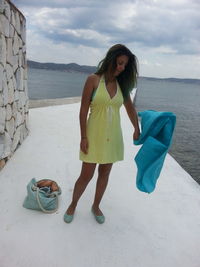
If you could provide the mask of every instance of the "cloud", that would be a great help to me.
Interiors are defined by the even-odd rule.
[[[195,8],[198,2],[192,1],[188,7],[188,1],[168,1],[167,3],[163,1],[151,1],[147,0],[137,1],[109,1],[109,3],[102,1],[63,1],[14,1],[18,4],[24,6],[30,25],[34,26],[35,30],[40,34],[45,36],[54,42],[64,42],[89,46],[106,47],[114,43],[137,43],[144,47],[158,47],[167,46],[178,54],[196,54],[200,52],[199,48],[200,36],[200,21],[199,12]]]
[[[85,47],[85,50],[94,49],[98,49],[99,52],[104,51],[110,46],[116,43],[123,43],[132,48],[140,55],[144,61],[149,59],[143,58],[142,54],[146,55],[156,53],[164,59],[167,56],[197,56],[200,52],[200,18],[199,14],[200,2],[197,0],[170,0],[166,1],[160,0],[112,0],[108,1],[80,0],[53,0],[49,1],[45,0],[38,1],[22,0],[16,0],[12,1],[22,10],[27,19],[27,28],[30,30],[27,36],[29,44],[33,41],[31,36],[37,36],[38,39],[45,40],[50,44],[76,48]]]
[[[108,4],[108,2],[104,0],[100,1],[88,0],[50,0],[52,1],[46,0],[33,0],[35,1],[29,0],[14,0],[12,1],[16,6],[23,7],[34,7],[41,8],[45,7],[56,8],[65,8],[78,7],[76,6],[83,7],[106,7]],[[115,3],[121,2],[121,0],[115,0],[114,4]],[[135,0],[131,0],[133,1]]]

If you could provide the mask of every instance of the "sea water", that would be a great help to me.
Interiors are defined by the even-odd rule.
[[[176,81],[157,79],[140,78],[138,82],[137,89],[136,99],[135,103],[137,111],[151,109],[159,111],[167,111],[175,113],[177,118],[177,122],[173,138],[172,145],[169,152],[190,175],[200,184],[200,112],[200,83],[195,83],[191,81],[186,82],[183,80]],[[86,78],[88,74],[64,72],[58,71],[35,69],[28,69],[28,81],[29,99],[38,99],[61,98],[79,96],[81,95]]]
[[[50,70],[36,69],[28,68],[28,93],[30,99],[47,99],[62,98],[80,96],[82,93],[84,83],[88,74],[71,72],[66,72]]]

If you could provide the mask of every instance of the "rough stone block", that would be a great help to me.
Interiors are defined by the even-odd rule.
[[[21,36],[23,43],[24,46],[26,43],[26,22],[24,19],[21,24]]]
[[[13,10],[11,10],[11,23],[14,27],[14,29],[16,24],[15,19],[15,14]]]
[[[4,158],[3,157],[4,149],[4,140],[5,142],[4,134],[0,134],[0,159]]]
[[[7,38],[7,62],[11,65],[13,65],[13,55],[12,42],[12,38]]]
[[[18,54],[19,52],[19,43],[18,39],[19,39],[17,34],[16,31],[14,35],[13,48],[13,54],[14,56]]]
[[[12,24],[8,25],[10,26],[9,31],[9,37],[12,38],[14,37],[14,32],[15,32],[14,28]]]
[[[29,129],[29,118],[28,113],[25,113],[25,125],[26,129]]]
[[[26,45],[24,44],[22,48],[23,53],[26,53]]]
[[[12,66],[10,64],[6,64],[6,68],[7,82],[12,78],[14,74]]]
[[[1,113],[0,120],[0,133],[4,133],[5,126],[6,116],[6,112],[5,107],[0,107],[0,115]]]
[[[12,79],[10,79],[8,83],[8,103],[11,104],[14,100],[14,88]]]
[[[6,49],[6,40],[3,34],[0,34],[0,64],[2,64],[5,68],[6,64],[6,52],[7,54]]]
[[[26,57],[26,53],[23,53],[23,51],[22,51],[23,55],[22,53],[22,67],[23,67],[25,71],[27,69],[26,64],[27,66]],[[27,79],[27,76],[24,70],[24,79]],[[26,75],[26,76],[25,77],[25,75]]]
[[[4,93],[0,92],[0,107],[3,107],[4,105],[3,94]]]
[[[27,94],[28,90],[28,84],[27,80],[24,80],[23,83],[24,87],[24,91],[25,93],[27,98],[28,98]]]
[[[1,25],[2,29],[2,34],[3,32],[4,36],[9,37],[9,27],[10,29],[9,25],[9,21],[5,16],[4,14],[0,14],[0,19],[1,23],[2,27]]]
[[[1,35],[3,31],[3,25],[1,19],[0,21],[0,31]],[[0,0],[0,1],[1,1],[2,0]]]
[[[11,14],[10,5],[8,4],[9,3],[5,1],[5,15],[8,19],[10,23],[11,16]]]
[[[14,103],[13,101],[12,108],[12,115],[14,119],[16,119],[17,113],[17,102],[19,101],[15,101]]]
[[[22,110],[23,109],[22,102],[19,97],[19,100],[14,103],[16,103],[17,111],[18,112]]]
[[[5,0],[0,0],[0,13],[3,13],[5,8]]]
[[[10,119],[12,120],[6,121],[6,130],[10,137],[11,138],[13,138],[15,127],[15,123],[14,118]]]
[[[20,109],[24,107],[26,103],[27,98],[25,94],[25,92],[20,91],[19,94],[19,105]]]
[[[24,139],[28,136],[28,132],[29,133],[24,124],[21,126],[20,140],[20,145],[22,143]]]
[[[20,91],[16,90],[14,92],[14,101],[19,101],[19,92]]]
[[[19,13],[17,11],[15,14],[15,19],[16,25],[15,23],[15,28],[19,35],[21,34],[21,30],[20,21]]]
[[[5,158],[11,155],[11,147],[12,141],[8,133],[6,132],[2,135],[0,135],[0,156],[1,154],[0,158]]]
[[[0,93],[3,89],[3,78],[4,74],[3,76],[4,70],[4,68],[1,64],[0,67]]]
[[[18,63],[19,65],[19,55],[15,55],[17,56],[13,56],[13,72],[15,73],[18,67],[19,67]]]
[[[26,114],[27,113],[30,111],[29,110],[29,100],[27,99],[24,109]],[[28,114],[27,114],[27,115],[28,115]]]
[[[25,90],[23,88],[23,76],[24,70],[22,67],[17,69],[15,77],[16,79],[17,86],[17,90],[21,91]]]
[[[14,90],[17,90],[17,85],[15,77],[15,76],[14,74],[12,78]]]
[[[13,142],[12,145],[11,150],[13,153],[16,149],[18,144],[19,144],[20,140],[20,127],[21,129],[20,125],[16,130],[16,132],[14,134]]]
[[[22,39],[18,36],[18,38],[19,48],[22,49],[23,47],[23,43]]]
[[[28,79],[27,70],[27,66],[24,70],[24,75],[23,79],[26,80]],[[25,64],[26,66],[26,63]]]
[[[3,90],[3,97],[4,105],[5,107],[8,103],[8,89],[6,75],[4,72],[3,82],[3,86],[2,84],[3,88],[2,86]]]
[[[12,114],[12,108],[10,104],[9,103],[6,107],[6,119],[7,121],[11,120]]]
[[[24,116],[22,112],[17,112],[17,116],[15,122],[15,128],[16,128],[21,125],[24,121]]]
[[[19,52],[19,67],[23,67],[22,63],[23,59],[22,60],[23,54],[22,53],[22,49],[19,49],[18,54]]]

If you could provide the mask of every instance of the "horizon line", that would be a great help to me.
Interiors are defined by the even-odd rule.
[[[162,77],[146,76],[139,76],[139,78],[145,78],[160,79],[172,79],[187,80],[195,80],[200,81],[200,78],[187,78],[189,77],[185,78],[187,77],[183,78],[182,76],[182,78],[178,77]],[[48,62],[41,62],[29,59],[27,59],[27,62],[30,61],[42,64],[51,64],[62,65],[66,65],[75,64],[79,66],[94,67],[94,68],[98,66],[85,65],[81,65],[75,62],[66,63],[62,63]],[[85,72],[81,72],[79,73],[83,73]],[[57,70],[60,71],[62,70]]]

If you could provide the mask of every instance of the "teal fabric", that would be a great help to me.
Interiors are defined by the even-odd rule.
[[[27,195],[23,203],[23,207],[27,208],[28,209],[38,210],[47,211],[47,213],[51,211],[53,212],[57,210],[58,206],[58,195],[62,194],[61,193],[61,189],[59,187],[59,191],[54,192],[50,193],[47,187],[41,188],[39,189],[37,186],[37,182],[35,178],[32,178],[30,182],[28,183],[27,188]],[[37,200],[37,191],[40,203],[43,208],[42,210]]]
[[[152,110],[146,110],[138,113],[139,117],[141,117],[141,134],[138,140],[134,140],[135,145],[142,145],[135,158],[136,165],[138,170],[136,180],[136,185],[139,190],[143,192],[149,193],[153,192],[156,186],[156,183],[162,169],[165,158],[171,144],[174,130],[176,122],[176,117],[174,113],[168,112],[160,112]]]

